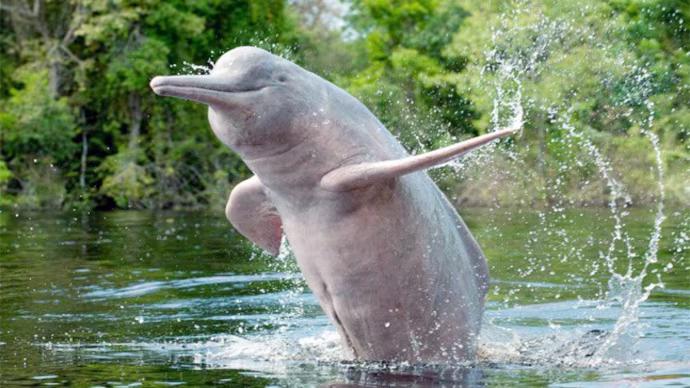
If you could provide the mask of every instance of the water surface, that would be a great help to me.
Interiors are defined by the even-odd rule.
[[[491,261],[492,283],[477,364],[457,366],[364,365],[348,361],[328,320],[305,285],[290,258],[276,260],[262,256],[233,231],[221,213],[159,213],[128,211],[91,214],[0,212],[0,385],[153,386],[187,385],[284,386],[311,386],[333,383],[410,386],[482,384],[500,386],[511,384],[578,386],[585,384],[690,385],[690,264],[672,236],[682,236],[686,213],[669,211],[657,263],[650,267],[644,285],[662,280],[666,287],[655,289],[639,310],[639,320],[617,342],[602,363],[588,362],[625,309],[611,294],[610,275],[601,258],[611,236],[612,221],[605,209],[568,210],[565,217],[553,217],[534,210],[469,209],[461,212]],[[653,224],[654,209],[634,209],[626,217],[626,228],[638,257],[621,257],[615,262],[616,271],[639,270]]]

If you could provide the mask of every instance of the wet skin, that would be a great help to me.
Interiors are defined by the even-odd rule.
[[[359,359],[422,362],[456,362],[474,359],[488,281],[487,261],[469,230],[424,169],[447,161],[496,138],[515,133],[517,126],[411,158],[400,144],[366,107],[340,88],[289,61],[257,48],[239,47],[221,56],[210,75],[155,77],[150,85],[158,95],[179,97],[209,105],[210,126],[222,143],[236,151],[255,175],[233,188],[225,213],[238,231],[271,254],[277,254],[283,233],[287,237],[305,279],[351,352]]]

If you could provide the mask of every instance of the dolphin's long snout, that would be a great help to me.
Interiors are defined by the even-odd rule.
[[[150,81],[149,85],[152,90],[157,94],[159,94],[159,89],[157,89],[158,87],[163,86],[164,86],[166,77],[162,76],[156,76]]]
[[[228,81],[222,77],[210,75],[178,75],[174,76],[156,76],[151,80],[150,85],[154,90],[166,87],[186,87],[206,89],[221,91],[227,91],[228,87]]]
[[[150,86],[156,95],[176,97],[210,105],[217,105],[221,104],[226,100],[225,96],[228,92],[228,81],[216,76],[206,75],[183,75],[181,76],[156,76],[150,82]]]
[[[181,75],[179,76],[156,76],[150,82],[150,86],[157,95],[177,97],[210,105],[226,105],[232,101],[238,102],[231,95],[257,91],[271,85],[270,83],[255,80],[239,79],[222,75]]]

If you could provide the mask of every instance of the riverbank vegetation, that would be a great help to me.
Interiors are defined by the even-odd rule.
[[[363,0],[341,1],[297,0],[214,1],[154,0],[9,0],[0,5],[0,205],[33,208],[222,208],[232,186],[250,174],[239,158],[220,144],[209,131],[204,107],[172,99],[156,98],[147,85],[153,75],[200,72],[224,51],[240,45],[260,46],[290,59],[338,84],[363,101],[412,152],[421,152],[482,133],[509,120],[518,102],[524,107],[526,124],[522,136],[484,162],[479,158],[458,169],[433,171],[436,178],[458,203],[539,206],[548,203],[604,205],[615,191],[624,186],[624,200],[633,204],[646,204],[659,199],[659,174],[653,142],[659,146],[667,202],[690,206],[690,5],[684,0],[531,1],[431,0]]]

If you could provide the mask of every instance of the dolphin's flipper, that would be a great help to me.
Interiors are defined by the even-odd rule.
[[[231,224],[244,236],[273,256],[277,256],[280,247],[282,235],[282,221],[276,209],[265,194],[265,188],[258,178],[254,176],[238,184],[232,191],[226,206],[226,215]]]
[[[411,156],[401,159],[371,162],[345,166],[330,172],[321,179],[321,187],[329,191],[339,192],[352,190],[365,187],[369,185],[435,166],[445,163],[493,140],[514,134],[523,126],[520,120],[507,128],[475,137],[465,141],[419,155]]]

